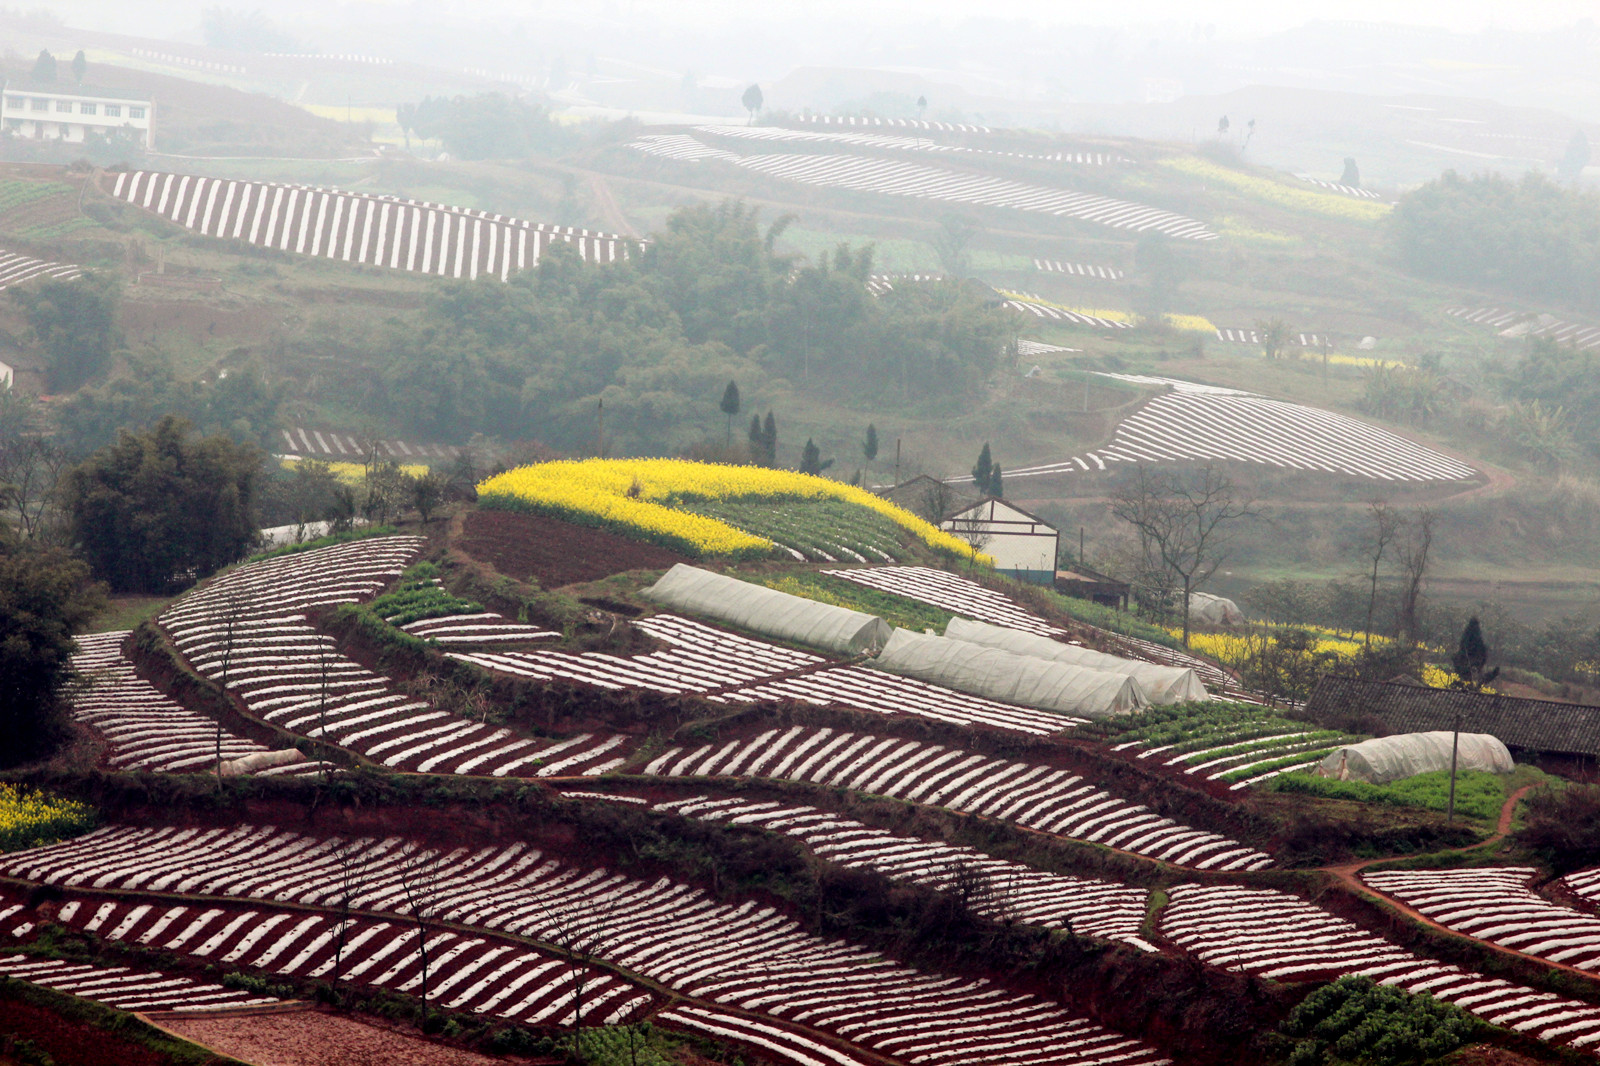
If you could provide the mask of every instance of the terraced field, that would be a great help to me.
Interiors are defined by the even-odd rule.
[[[850,503],[808,500],[804,505],[752,502],[689,502],[679,505],[679,509],[716,518],[756,536],[767,538],[801,560],[825,562],[896,562],[909,555],[902,542],[901,528],[887,517]]]
[[[520,736],[507,729],[470,721],[399,693],[388,679],[354,662],[307,621],[306,609],[367,600],[394,580],[418,554],[423,541],[414,537],[374,537],[245,564],[182,598],[162,613],[158,621],[193,668],[237,694],[251,713],[290,732],[343,747],[390,768],[417,772],[527,776],[563,771],[599,774],[623,761],[608,754],[622,739],[588,735],[552,743]]]
[[[1547,314],[1537,314],[1504,309],[1496,307],[1478,308],[1459,306],[1447,308],[1445,313],[1472,324],[1487,327],[1504,336],[1526,335],[1550,339],[1562,344],[1585,350],[1600,348],[1600,328],[1559,319]]]
[[[581,929],[585,954],[597,966],[627,970],[691,1000],[664,1021],[696,1008],[703,1023],[717,1025],[718,1005],[806,1043],[810,1061],[852,1062],[853,1047],[907,1063],[959,1061],[976,1053],[997,1066],[1142,1066],[1164,1061],[1149,1045],[1095,1025],[1049,1002],[985,981],[920,972],[874,952],[814,936],[769,907],[722,903],[689,886],[664,879],[648,884],[599,869],[581,869],[519,845],[439,853],[400,840],[376,841],[310,837],[247,824],[230,830],[155,830],[109,827],[77,840],[4,857],[0,872],[67,890],[86,887],[260,900],[265,904],[318,906],[339,890],[341,870],[354,861],[364,870],[360,889],[351,895],[352,908],[372,916],[372,938],[383,937],[407,909],[408,881],[427,868],[431,916],[456,928],[430,934],[440,970],[447,959],[470,969],[453,984],[468,1006],[503,989],[506,951],[490,959],[489,938],[502,932],[560,944]],[[265,918],[266,907],[234,919],[237,959],[271,942],[269,966],[299,944],[293,958],[309,961],[328,950],[326,915],[284,913]],[[187,920],[179,947],[221,948],[221,931],[199,941],[220,919],[170,904],[145,906],[111,903],[102,920],[133,933],[141,922],[170,920],[155,937]],[[616,1016],[646,1005],[650,997],[619,981],[614,1000]],[[406,987],[403,961],[377,977]],[[263,927],[277,917],[278,936]],[[484,930],[486,938],[455,930]]]
[[[109,181],[112,196],[156,213],[194,233],[332,260],[452,278],[508,277],[511,271],[535,267],[544,249],[558,241],[573,246],[585,261],[608,262],[626,259],[639,242],[622,236],[551,225],[435,203],[324,188],[129,170]]]
[[[81,276],[81,270],[76,265],[46,261],[0,249],[0,290],[41,278],[64,281],[73,280]]]
[[[1174,380],[1172,391],[1155,396],[1116,427],[1109,445],[1067,460],[1006,470],[1007,479],[1105,470],[1112,463],[1233,461],[1391,482],[1457,481],[1475,477],[1478,472],[1466,463],[1374,425],[1341,414],[1232,390],[1221,391],[1208,387],[1195,388]]]
[[[1160,933],[1207,963],[1278,980],[1324,980],[1349,974],[1365,975],[1383,983],[1450,1002],[1492,1023],[1530,1034],[1549,1043],[1588,1049],[1600,1043],[1600,1008],[1414,955],[1294,896],[1273,890],[1226,886],[1181,885],[1173,889],[1160,921]]]
[[[1158,232],[1179,240],[1215,241],[1216,235],[1200,222],[1172,212],[1116,198],[891,159],[843,154],[812,154],[798,153],[742,154],[711,146],[687,134],[650,134],[634,140],[630,147],[645,153],[688,162],[718,160],[768,176],[804,184],[944,202],[993,207],[1071,218],[1132,232]]]
[[[645,766],[644,774],[673,777],[725,777],[789,779],[937,806],[1110,847],[1181,866],[1225,870],[1256,870],[1272,865],[1270,856],[1220,835],[1185,827],[1142,806],[1117,798],[1076,775],[1049,766],[1001,759],[925,742],[796,725],[787,730],[769,730],[753,737],[694,748],[672,747]]]

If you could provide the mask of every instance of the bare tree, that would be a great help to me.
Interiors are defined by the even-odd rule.
[[[540,903],[539,908],[542,914],[540,939],[551,945],[572,970],[570,1002],[573,1056],[583,1063],[582,1039],[584,996],[586,988],[597,974],[590,962],[603,954],[606,942],[604,904],[595,900],[585,902],[581,911],[569,905],[558,910]]]
[[[1366,613],[1365,644],[1370,647],[1377,597],[1377,589],[1381,565],[1385,555],[1399,534],[1404,523],[1404,518],[1399,512],[1389,506],[1385,500],[1380,499],[1369,502],[1368,512],[1372,525],[1362,545],[1363,558],[1371,564],[1367,575],[1369,580],[1369,599]]]
[[[916,512],[928,522],[936,526],[942,523],[955,501],[955,494],[948,484],[938,479],[929,479],[915,505]]]
[[[346,948],[353,900],[365,891],[370,878],[373,859],[370,840],[352,840],[344,842],[337,854],[337,881],[334,898],[330,901],[338,908],[339,918],[332,981],[336,988],[342,976],[343,954]]]
[[[955,536],[966,544],[969,550],[969,566],[975,566],[976,558],[992,542],[993,534],[988,522],[972,512],[951,519],[951,531]]]
[[[224,705],[228,700],[228,680],[244,604],[243,593],[236,587],[228,587],[223,596],[222,644],[220,683]],[[219,707],[219,713],[216,719],[215,740],[215,753],[217,785],[220,792],[222,786],[222,748],[224,733],[224,726]]]
[[[414,923],[417,934],[420,968],[421,1029],[426,1033],[429,1014],[429,983],[428,922],[435,917],[440,902],[439,892],[443,875],[440,852],[409,843],[397,874],[405,913]]]
[[[1258,340],[1265,358],[1275,360],[1281,357],[1284,347],[1288,344],[1291,332],[1287,323],[1282,318],[1275,317],[1268,319],[1259,319],[1254,323]]]
[[[1252,502],[1231,480],[1208,465],[1193,473],[1153,471],[1148,464],[1139,464],[1135,480],[1112,496],[1112,513],[1135,529],[1147,571],[1167,575],[1167,585],[1179,596],[1184,647],[1188,647],[1190,630],[1189,609],[1192,594],[1206,584],[1226,558],[1237,520],[1256,516]]]
[[[1399,547],[1401,585],[1397,624],[1398,637],[1405,647],[1414,647],[1420,641],[1420,618],[1433,532],[1434,514],[1424,508],[1406,521],[1404,538]]]

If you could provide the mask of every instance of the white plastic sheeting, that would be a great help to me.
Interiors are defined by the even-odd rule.
[[[1393,735],[1366,741],[1331,752],[1318,767],[1317,776],[1357,780],[1381,784],[1428,772],[1450,769],[1453,733],[1448,730]],[[1513,760],[1506,746],[1492,734],[1459,733],[1457,770],[1476,770],[1506,773],[1513,769]]]
[[[1209,694],[1193,669],[1136,661],[1086,648],[1065,644],[1048,637],[954,616],[945,628],[946,637],[1010,652],[1128,676],[1137,680],[1151,704],[1166,704],[1209,699]]]
[[[1191,621],[1215,626],[1231,626],[1243,624],[1247,619],[1235,602],[1227,598],[1203,592],[1191,592],[1189,600],[1189,616]]]
[[[872,654],[882,649],[890,637],[891,626],[876,616],[796,596],[714,572],[679,563],[643,594],[649,599],[675,609],[722,621],[771,637],[849,655]]]
[[[944,637],[895,629],[884,649],[870,664],[940,686],[992,699],[1074,716],[1101,718],[1130,713],[1149,704],[1139,681],[1127,676],[1024,655]]]

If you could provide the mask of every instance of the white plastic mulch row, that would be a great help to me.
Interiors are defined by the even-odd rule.
[[[1041,319],[1106,329],[1131,329],[1133,323],[1060,307],[1031,294],[1009,294],[1005,307],[1031,314]]]
[[[199,1012],[261,1007],[284,1002],[279,999],[156,971],[100,966],[33,957],[25,954],[0,955],[0,974],[125,1011],[172,1011]]]
[[[1035,258],[1034,263],[1036,269],[1046,272],[1059,273],[1109,280],[1122,280],[1126,274],[1120,269],[1114,267]]]
[[[219,757],[225,761],[268,750],[265,746],[224,729],[212,718],[187,709],[165,696],[137,674],[134,665],[119,651],[128,631],[79,636],[76,641],[80,650],[72,656],[72,667],[80,679],[69,688],[69,710],[74,720],[99,731],[109,742],[108,764],[118,769],[169,772],[214,771]],[[264,770],[279,774],[305,775],[324,772],[328,767],[316,760]]]
[[[350,904],[361,911],[405,914],[409,884],[425,883],[430,912],[437,921],[576,946],[588,957],[617,966],[685,995],[829,1034],[881,1055],[913,1062],[971,1062],[976,1055],[994,1066],[1089,1066],[1101,1063],[1143,1064],[1161,1061],[1154,1050],[1140,1041],[1101,1028],[1048,1001],[1004,989],[989,981],[919,972],[869,950],[811,935],[778,911],[754,902],[721,903],[696,888],[663,878],[649,884],[600,869],[580,869],[518,845],[438,853],[399,841],[317,839],[248,824],[225,830],[103,828],[73,841],[0,857],[0,871],[11,876],[66,887],[87,886],[194,894],[220,894],[286,903],[324,905],[341,891],[343,872],[355,863],[363,872]]]
[[[1354,974],[1454,1004],[1494,1024],[1525,1032],[1550,1043],[1587,1047],[1600,1043],[1600,1008],[1417,956],[1295,897],[1275,890],[1184,885],[1173,888],[1159,924],[1163,935],[1210,964],[1278,980],[1324,980]]]
[[[1452,307],[1446,309],[1446,313],[1474,324],[1490,327],[1507,336],[1530,335],[1552,339],[1558,343],[1584,349],[1600,348],[1600,328],[1562,320],[1546,314],[1537,315],[1499,308]]]
[[[1304,175],[1299,175],[1300,180],[1344,195],[1362,199],[1383,200],[1383,195],[1369,189],[1333,182]]]
[[[866,792],[1015,823],[1031,829],[1095,843],[1166,862],[1203,869],[1254,870],[1272,865],[1270,856],[1224,836],[1188,828],[1139,805],[1117,798],[1065,770],[994,758],[923,742],[795,725],[786,731],[770,730],[751,738],[696,748],[673,747],[646,766],[644,774],[669,776],[781,778]]]
[[[477,613],[429,618],[411,622],[399,627],[407,633],[443,645],[470,645],[490,643],[512,643],[560,638],[561,633],[514,621],[494,612]]]
[[[287,456],[301,455],[339,461],[362,461],[369,449],[388,459],[403,463],[453,458],[459,451],[453,446],[379,439],[361,440],[351,434],[296,426],[280,430]]]
[[[439,204],[318,187],[141,171],[119,172],[111,187],[113,196],[154,212],[192,232],[327,259],[461,279],[493,276],[505,280],[511,271],[536,267],[544,249],[557,241],[573,246],[586,261],[611,262],[627,258],[636,241],[622,236],[543,224]]]
[[[1259,769],[1259,775],[1250,775],[1232,785],[1231,790],[1242,790],[1254,782],[1303,768],[1321,760],[1326,749],[1341,742],[1339,738],[1308,739],[1310,731],[1296,731],[1286,725],[1278,735],[1248,735],[1248,727],[1242,725],[1232,738],[1220,733],[1211,748],[1186,752],[1160,760],[1161,764],[1189,776],[1197,775],[1205,780],[1217,781],[1231,774]],[[1163,746],[1140,753],[1137,757],[1142,760],[1165,754],[1171,747]],[[1265,769],[1268,765],[1286,759],[1298,760],[1282,767]],[[1114,750],[1142,746],[1144,741],[1115,745]],[[1233,753],[1230,749],[1251,745],[1248,751]],[[1201,760],[1190,764],[1191,759]]]
[[[1449,456],[1371,424],[1333,412],[1244,393],[1180,390],[1156,396],[1118,425],[1109,445],[1075,459],[1007,470],[1007,477],[1026,477],[1104,469],[1108,462],[1165,462],[1227,460],[1389,481],[1458,480],[1475,476],[1474,468]]]
[[[305,609],[369,599],[394,580],[420,552],[421,538],[395,536],[368,538],[245,564],[175,602],[159,620],[193,668],[238,694],[252,713],[298,735],[329,741],[392,768],[416,772],[516,776],[602,773],[621,764],[620,737],[583,735],[554,743],[534,740],[450,713],[395,691],[389,680],[349,658],[306,620]]]
[[[47,261],[0,249],[0,290],[42,277],[52,280],[70,281],[81,276],[81,269],[75,265]]]
[[[1159,232],[1174,238],[1209,242],[1217,237],[1198,221],[1168,211],[1110,197],[897,160],[842,154],[779,153],[742,155],[708,146],[687,135],[649,135],[633,142],[635,149],[682,160],[718,159],[768,176],[818,186],[843,188],[889,195],[1003,208],[1067,217],[1136,232]]]
[[[988,700],[878,671],[839,664],[818,656],[735,634],[675,615],[660,614],[634,624],[670,647],[666,650],[633,656],[552,651],[459,652],[451,657],[485,669],[540,680],[564,679],[608,689],[641,689],[671,694],[707,694],[715,702],[754,702],[760,700],[796,700],[820,706],[843,706],[887,715],[906,714],[959,724],[980,724],[1037,735],[1051,735],[1082,720]]]
[[[429,1004],[445,1009],[477,1012],[529,1024],[570,1025],[581,1009],[583,1022],[594,1025],[624,1024],[651,1006],[652,996],[638,986],[591,967],[577,965],[520,944],[497,943],[447,930],[431,930],[421,939],[414,921],[394,922],[293,911],[252,909],[240,911],[194,906],[119,901],[99,903],[72,900],[61,906],[56,920],[112,940],[151,946],[223,966],[265,971],[274,975],[340,981],[415,995],[420,995],[425,951]]]
[[[865,569],[828,570],[822,572],[872,588],[904,596],[968,618],[1050,637],[1064,636],[1066,632],[1025,609],[1003,593],[943,570],[919,566],[896,566]]]
[[[1362,877],[1369,886],[1413,908],[1451,930],[1558,963],[1589,971],[1600,970],[1600,918],[1544,899],[1528,887],[1539,872],[1529,867],[1493,867],[1455,870],[1369,872]]]
[[[1157,950],[1137,935],[1148,908],[1149,890],[1076,876],[1048,873],[1017,863],[994,858],[974,849],[899,835],[821,809],[801,804],[701,796],[657,803],[652,809],[695,819],[765,829],[797,838],[820,857],[849,868],[867,868],[895,879],[968,894],[967,903],[980,915],[1121,941],[1148,951]]]
[[[1065,150],[1041,153],[1016,152],[939,143],[917,135],[801,130],[771,126],[725,125],[700,125],[692,128],[696,134],[769,142],[798,142],[848,145],[854,147],[877,148],[962,156],[992,156],[1034,161],[1102,165],[1129,161],[1124,158],[1101,152],[1070,152]]]
[[[818,125],[831,128],[883,128],[921,130],[939,132],[979,133],[986,134],[993,132],[989,127],[974,124],[954,123],[932,120],[859,116],[803,115],[792,120],[803,125]]]

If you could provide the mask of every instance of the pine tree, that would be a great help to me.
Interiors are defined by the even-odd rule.
[[[770,409],[765,416],[762,434],[763,438],[765,465],[770,466],[775,466],[777,462],[777,455],[778,433],[776,421],[773,413]]]
[[[1483,637],[1480,622],[1477,616],[1472,616],[1463,631],[1457,650],[1452,659],[1452,667],[1456,677],[1453,686],[1476,690],[1493,681],[1499,675],[1499,668],[1485,672],[1488,655],[1487,645]]]
[[[731,427],[732,419],[739,414],[741,407],[741,400],[739,390],[735,381],[729,380],[719,404],[720,409],[725,415],[727,419],[727,440],[731,445]]]
[[[76,83],[81,86],[87,71],[87,59],[84,50],[79,50],[72,60],[71,67],[74,77]]]
[[[862,448],[864,456],[868,463],[876,458],[879,448],[878,436],[874,425],[869,423]]]
[[[812,439],[808,438],[803,450],[800,468],[800,472],[814,475],[819,475],[834,464],[834,459],[821,460],[820,451]]]
[[[35,62],[32,72],[32,80],[39,83],[52,83],[56,81],[57,75],[57,63],[52,54],[47,50],[41,50]]]
[[[1003,498],[1002,472],[1000,464],[996,463],[992,466],[990,481],[990,485],[988,494],[996,498]]]
[[[748,440],[751,462],[764,465],[765,461],[765,440],[760,415],[752,414],[748,431]]]
[[[977,489],[983,495],[993,495],[990,488],[994,469],[994,464],[992,458],[990,444],[986,441],[980,453],[978,460],[972,471],[972,475]]]

